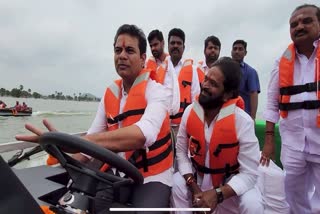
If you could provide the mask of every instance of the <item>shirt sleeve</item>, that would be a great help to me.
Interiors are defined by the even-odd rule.
[[[187,117],[188,119],[193,103],[186,108],[182,117],[179,129],[177,136],[176,149],[176,155],[178,166],[179,172],[183,175],[190,173],[192,173],[192,164],[189,156],[188,147],[188,140],[186,128],[187,122]]]
[[[275,63],[273,68],[271,72],[270,79],[268,86],[267,93],[267,100],[265,109],[263,113],[263,118],[267,121],[274,122],[272,123],[276,123],[278,122],[280,117],[278,105],[279,105],[278,101],[279,93],[279,65],[280,59],[277,59]]]
[[[100,132],[105,131],[107,126],[105,118],[105,114],[104,95],[99,104],[98,109],[96,113],[95,119],[93,121],[90,127],[87,132],[87,134],[91,134]]]
[[[147,84],[146,90],[146,94],[145,94],[147,102],[147,106],[143,115],[139,121],[134,124],[139,127],[143,134],[146,139],[145,147],[150,147],[156,140],[161,128],[163,122],[168,112],[169,107],[170,103],[170,91],[168,88],[164,87],[160,84],[150,79]]]
[[[258,140],[255,134],[254,122],[249,115],[245,113],[242,109],[236,108],[236,130],[238,137],[239,143],[239,147],[238,161],[240,166],[239,169],[239,173],[235,175],[228,181],[228,185],[235,191],[238,196],[241,195],[250,189],[253,188],[256,183],[257,177],[257,173],[259,162],[260,153],[259,152],[259,145]]]
[[[197,70],[197,68],[194,64],[193,67],[192,81],[191,90],[191,94],[192,102],[196,99],[196,95],[197,97],[200,93],[200,86]]]
[[[260,93],[260,84],[258,74],[256,70],[252,68],[250,68],[250,71],[248,79],[249,80],[248,83],[248,89],[250,93],[255,92]]]

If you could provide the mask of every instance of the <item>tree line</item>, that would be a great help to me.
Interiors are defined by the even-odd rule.
[[[23,85],[21,85],[17,88],[13,88],[10,90],[8,90],[4,88],[0,88],[0,96],[8,96],[20,98],[34,98],[39,99],[37,98],[50,99],[64,100],[85,101],[100,101],[100,99],[94,96],[87,93],[84,94],[80,93],[78,94],[74,93],[73,96],[69,95],[65,95],[61,92],[55,91],[56,92],[49,95],[43,95],[37,92],[33,91],[29,88],[30,89],[25,90]]]

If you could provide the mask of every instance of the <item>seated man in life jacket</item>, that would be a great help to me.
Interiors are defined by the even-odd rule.
[[[245,113],[243,100],[239,97],[239,88],[241,73],[239,65],[230,58],[224,57],[214,63],[207,73],[201,87],[201,92],[198,99],[188,106],[183,115],[177,138],[177,158],[179,171],[174,174],[174,184],[172,190],[173,205],[178,208],[185,208],[192,207],[209,208],[216,213],[264,213],[264,205],[260,190],[257,186],[259,159],[260,157],[258,140],[255,134],[254,122],[249,115]]]
[[[15,104],[14,109],[17,111],[21,111],[22,107],[20,103],[18,102],[20,101],[16,101],[16,106]]]
[[[135,160],[142,157],[143,161],[138,167],[144,178],[144,184],[134,186],[131,190],[130,194],[131,198],[129,202],[135,207],[149,207],[164,208],[169,206],[172,182],[172,169],[173,155],[170,136],[170,128],[168,110],[168,99],[169,93],[161,84],[157,83],[150,78],[154,75],[148,70],[143,68],[146,57],[146,39],[143,31],[134,25],[129,25],[125,24],[119,28],[114,39],[114,61],[116,70],[121,79],[117,80],[106,89],[104,96],[100,102],[96,116],[86,136],[84,136],[85,139],[117,153],[124,158],[128,159],[133,156]],[[39,136],[16,136],[16,139],[37,142]],[[26,125],[28,129],[40,136],[44,132],[30,125]],[[43,121],[49,130],[55,130],[47,121]],[[88,157],[80,156],[79,160],[86,161]],[[148,159],[156,157],[157,161],[148,161]],[[103,207],[98,207],[97,212],[104,209]]]
[[[6,104],[1,100],[0,101],[0,109],[2,109],[6,108]]]

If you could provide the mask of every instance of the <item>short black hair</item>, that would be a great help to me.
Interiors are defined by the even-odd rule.
[[[302,5],[301,5],[295,8],[295,9],[292,13],[291,15],[298,10],[309,7],[315,8],[316,10],[316,15],[318,19],[319,23],[320,21],[320,8],[315,5],[311,4],[304,4]]]
[[[228,57],[222,57],[219,59],[214,63],[213,63],[212,67],[217,66],[222,72],[224,76],[224,84],[223,82],[224,87],[224,91],[227,93],[231,92],[232,96],[231,98],[235,98],[239,96],[239,91],[241,76],[241,71],[240,64],[233,60],[232,58]]]
[[[218,46],[220,50],[221,48],[221,43],[219,39],[220,38],[215,37],[217,36],[212,35],[212,36],[207,37],[204,43],[204,47],[205,45],[204,49],[206,49],[208,45],[209,41],[210,42],[214,45]]]
[[[124,24],[118,28],[117,32],[114,38],[114,42],[113,46],[115,46],[117,40],[119,36],[119,35],[126,34],[137,38],[139,43],[138,46],[139,46],[140,54],[141,55],[145,53],[146,53],[147,45],[147,43],[145,35],[143,31],[135,25]]]
[[[164,39],[162,32],[157,29],[153,30],[149,33],[148,38],[147,38],[149,43],[154,39],[156,39],[154,38],[158,39],[161,43]]]
[[[245,50],[247,50],[247,42],[246,42],[243,40],[236,40],[236,42],[235,40],[232,46],[232,47],[237,44],[239,44],[243,45]]]
[[[183,45],[185,42],[185,35],[184,31],[180,30],[182,29],[176,28],[172,28],[174,29],[171,29],[168,35],[168,43],[169,41],[171,36],[176,36],[182,39],[183,41]]]

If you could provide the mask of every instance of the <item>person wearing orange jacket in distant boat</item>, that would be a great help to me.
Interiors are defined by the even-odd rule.
[[[25,102],[22,103],[21,111],[27,111],[29,108]]]
[[[22,107],[20,103],[18,102],[20,101],[16,101],[16,105],[14,107],[15,111],[21,111]]]
[[[2,109],[6,108],[7,105],[1,100],[0,101],[0,109]]]

